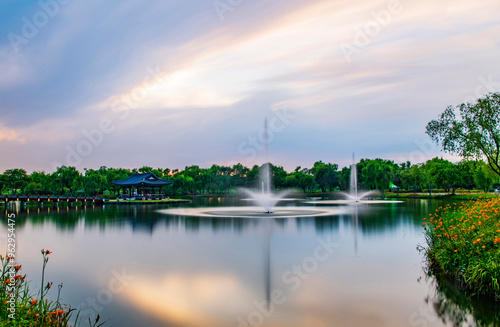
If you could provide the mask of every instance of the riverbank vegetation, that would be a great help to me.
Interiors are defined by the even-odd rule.
[[[238,164],[231,166],[220,166],[215,164],[208,168],[201,168],[195,165],[186,167],[182,170],[163,168],[142,167],[138,169],[129,169],[101,167],[97,170],[85,169],[82,173],[74,167],[60,167],[54,172],[50,173],[35,171],[29,174],[23,169],[9,169],[0,175],[0,194],[87,196],[105,196],[113,197],[119,189],[111,183],[115,180],[125,179],[135,172],[143,173],[152,172],[161,178],[175,182],[163,190],[166,195],[171,196],[191,194],[234,194],[240,187],[250,188],[255,187],[258,183],[261,166],[255,165],[251,168]],[[420,164],[412,164],[408,162],[398,164],[390,160],[376,159],[362,159],[357,163],[358,189],[377,190],[383,193],[389,190],[416,194],[422,191],[432,196],[438,188],[442,192],[454,194],[458,188],[468,192],[475,189],[487,191],[500,187],[499,176],[493,172],[485,162],[478,160],[465,160],[455,163],[437,157]],[[274,188],[278,189],[293,188],[308,192],[348,191],[350,181],[351,167],[340,168],[337,164],[318,161],[310,168],[297,167],[294,171],[288,172],[281,166],[271,165],[271,170]]]
[[[439,209],[436,213],[425,219],[424,225],[428,246],[426,253],[432,271],[439,275],[444,275],[457,283],[463,288],[475,295],[490,297],[500,302],[500,198],[470,202],[463,202],[459,204],[450,204]]]
[[[52,282],[45,282],[45,269],[47,265],[51,251],[42,249],[42,265],[41,284],[38,292],[33,292],[30,287],[30,283],[27,276],[22,274],[22,267],[15,262],[15,258],[10,255],[0,257],[1,272],[0,279],[0,327],[57,327],[78,326],[79,322],[79,315],[78,311],[60,302],[61,297],[62,283],[57,286],[57,298],[53,300],[48,299],[49,291],[54,287]],[[99,322],[99,315],[93,323],[89,320],[88,322],[90,327],[99,327],[104,324]],[[70,324],[73,315],[76,315],[74,321]]]

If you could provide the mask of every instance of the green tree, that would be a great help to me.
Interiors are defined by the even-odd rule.
[[[85,174],[82,181],[82,187],[86,195],[90,195],[95,196],[93,195],[103,194],[105,189],[108,189],[107,170],[102,167],[99,170],[85,169]]]
[[[148,173],[153,171],[153,168],[148,166],[144,166],[140,168],[139,167],[138,172],[143,173]]]
[[[472,160],[462,160],[456,164],[458,179],[460,183],[460,187],[466,189],[471,190],[476,187],[476,183],[474,178],[477,170],[478,165],[478,161]]]
[[[500,175],[500,164],[499,160],[500,148],[500,93],[491,93],[482,98],[478,99],[476,103],[464,103],[455,107],[449,106],[446,109],[439,117],[439,119],[430,121],[426,128],[426,132],[436,144],[441,144],[444,151],[460,155],[464,158],[473,158],[482,159],[483,156],[486,157],[488,165],[498,175]]]
[[[16,194],[20,191],[24,190],[24,188],[28,185],[29,181],[29,177],[26,170],[17,168],[15,169],[8,169],[4,172],[3,177],[4,182],[10,190],[11,190]]]
[[[401,183],[405,189],[409,190],[413,190],[414,194],[416,194],[417,190],[421,188],[422,180],[422,175],[421,166],[417,165],[413,165],[409,168],[405,169],[403,169],[400,174],[401,176]]]
[[[349,191],[350,184],[351,168],[347,166],[345,167],[343,167],[339,174],[339,185],[341,190],[344,191]]]
[[[285,180],[288,174],[287,173],[282,166],[276,166],[269,163],[271,171],[272,184],[276,189],[280,189],[286,187]]]
[[[368,186],[368,189],[377,189],[383,194],[385,190],[389,188],[393,175],[397,165],[394,164],[394,162],[377,158],[378,159],[370,160],[366,161],[362,170],[361,174],[363,178],[365,185]]]
[[[261,171],[261,167],[257,165],[254,165],[247,173],[247,187],[251,188],[255,188],[255,187],[260,189],[260,185],[257,185],[259,181],[260,171]]]
[[[244,187],[246,184],[246,179],[249,169],[241,164],[242,163],[234,164],[231,170],[231,177],[232,175],[231,182],[231,187],[233,188]]]
[[[29,178],[30,182],[26,187],[26,192],[30,195],[36,195],[49,194],[51,189],[52,183],[51,177],[43,171],[39,172],[35,171],[30,174]]]
[[[458,176],[457,170],[455,165],[449,161],[441,158],[437,157],[427,161],[426,165],[429,170],[431,180],[431,184],[439,188],[442,188],[446,191],[452,189],[453,194],[455,193],[455,189],[460,183]]]
[[[79,171],[73,166],[68,167],[64,166],[60,166],[51,176],[53,179],[55,186],[61,190],[61,194],[65,194],[66,188],[71,194],[76,185],[75,180],[79,179],[81,175]]]
[[[432,195],[432,189],[436,186],[432,183],[434,183],[435,179],[433,178],[431,166],[426,163],[420,167],[420,173],[421,181],[423,186],[428,189],[429,196],[430,195]]]
[[[314,176],[314,179],[320,189],[321,187],[322,192],[326,192],[328,190],[332,191],[333,190],[340,185],[339,183],[338,168],[338,164],[326,163],[321,162],[323,161],[318,161],[314,163],[314,164],[311,170]]]
[[[299,165],[295,170],[295,171],[287,175],[284,182],[286,188],[300,188],[305,194],[305,192],[313,190],[315,182],[314,181],[314,176],[311,175],[309,169],[302,169]]]
[[[474,179],[476,183],[477,187],[485,192],[488,192],[493,184],[494,180],[494,173],[487,164],[481,161],[478,165],[476,171],[474,175]]]

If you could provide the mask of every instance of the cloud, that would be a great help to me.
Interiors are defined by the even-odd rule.
[[[5,141],[17,142],[22,143],[20,144],[26,143],[26,138],[24,137],[19,136],[19,133],[12,129],[7,127],[3,126],[0,125],[0,142]]]
[[[275,158],[285,165],[305,164],[330,155],[326,149],[334,149],[331,159],[339,161],[355,149],[380,156],[413,151],[415,140],[422,138],[424,126],[448,105],[461,103],[468,97],[484,94],[489,90],[483,80],[499,81],[500,75],[496,63],[499,53],[497,37],[500,27],[495,15],[496,1],[482,0],[481,5],[463,0],[452,3],[401,1],[402,11],[390,17],[390,22],[347,60],[340,47],[343,42],[355,44],[356,35],[388,8],[388,1],[295,1],[245,2],[226,13],[221,22],[210,1],[178,1],[142,3],[132,1],[117,7],[95,1],[71,2],[16,54],[9,50],[8,41],[0,45],[0,112],[4,129],[15,131],[17,139],[24,139],[25,154],[21,153],[8,164],[35,165],[27,161],[28,153],[38,153],[38,158],[63,162],[69,146],[74,149],[85,139],[84,130],[98,129],[102,121],[111,121],[114,127],[81,163],[82,168],[105,165],[128,166],[146,164],[181,168],[185,165],[246,161],[237,150],[238,144],[257,132],[273,107],[279,104],[293,110],[299,117],[277,136],[271,147]],[[0,24],[1,33],[19,30],[22,16],[30,16],[38,7],[21,7],[9,20],[10,26]],[[142,155],[132,158],[127,151],[131,148]],[[246,164],[260,163],[260,157]],[[1,142],[2,151],[7,149],[6,142]]]

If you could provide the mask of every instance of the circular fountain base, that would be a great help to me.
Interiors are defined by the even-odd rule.
[[[326,208],[296,207],[274,207],[272,212],[263,212],[261,208],[257,207],[219,207],[217,208],[180,208],[159,210],[160,213],[171,215],[180,216],[208,217],[215,218],[291,218],[310,217],[327,216],[344,214],[349,211],[345,208]]]

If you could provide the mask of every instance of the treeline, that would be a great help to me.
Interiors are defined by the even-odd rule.
[[[157,169],[145,166],[138,169],[108,168],[103,166],[96,170],[87,168],[82,173],[74,167],[61,166],[54,173],[46,173],[42,171],[35,171],[29,174],[23,169],[7,169],[0,177],[0,194],[45,195],[82,195],[89,196],[117,194],[119,188],[111,184],[115,180],[125,179],[133,173],[143,173],[152,172],[162,179],[172,180],[173,184],[161,190],[167,195],[204,194],[224,194],[237,192],[238,188],[258,188],[261,166],[246,167],[241,164],[231,166],[213,165],[209,168],[201,168],[195,165],[187,167],[183,170]],[[455,163],[439,158],[435,158],[424,163],[413,165],[409,162],[397,164],[391,160],[375,159],[363,159],[357,163],[358,188],[366,190],[378,190],[382,193],[396,186],[397,191],[428,192],[439,189],[454,193],[456,189],[478,189],[486,191],[499,186],[499,176],[494,173],[485,162],[464,160]],[[348,191],[350,187],[351,166],[340,169],[337,164],[318,161],[310,168],[297,167],[293,172],[287,172],[283,167],[270,164],[273,189],[285,189],[292,188],[308,192]]]

